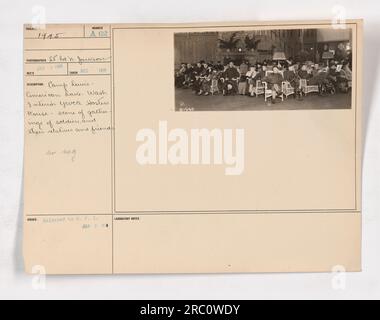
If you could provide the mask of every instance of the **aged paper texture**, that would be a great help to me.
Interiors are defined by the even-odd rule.
[[[216,23],[200,24],[93,24],[24,26],[24,87],[25,109],[24,204],[24,255],[26,273],[40,268],[49,274],[192,273],[263,272],[329,272],[339,265],[347,271],[361,271],[361,172],[362,20],[349,20],[343,25],[333,25],[328,21]]]

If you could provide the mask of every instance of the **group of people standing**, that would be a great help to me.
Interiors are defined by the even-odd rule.
[[[220,93],[224,95],[244,95],[252,97],[257,94],[256,85],[266,81],[267,87],[272,93],[272,102],[275,103],[277,97],[282,94],[282,86],[283,82],[288,82],[295,90],[295,97],[301,98],[304,94],[300,79],[305,79],[309,85],[318,85],[320,94],[326,92],[326,88],[330,88],[331,93],[339,90],[346,93],[349,90],[352,74],[349,60],[331,60],[328,64],[322,65],[311,62],[294,62],[291,58],[284,61],[264,61],[260,63],[251,64],[247,61],[243,61],[240,65],[236,66],[234,61],[230,61],[226,64],[201,61],[195,64],[187,63],[182,63],[180,69],[176,71],[175,78],[175,83],[177,88],[191,88],[198,96]]]

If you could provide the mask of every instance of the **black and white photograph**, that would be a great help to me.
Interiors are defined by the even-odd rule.
[[[332,27],[313,29],[277,29],[233,31],[223,31],[176,33],[174,37],[175,57],[174,75],[175,93],[175,111],[213,111],[278,110],[339,109],[351,109],[352,73],[352,30],[348,28],[336,28]]]

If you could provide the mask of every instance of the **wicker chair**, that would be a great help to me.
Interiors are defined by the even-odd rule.
[[[273,93],[272,89],[268,89],[268,85],[267,82],[263,82],[265,81],[261,82],[264,84],[264,98],[265,102],[266,102],[268,98],[272,97]],[[284,96],[282,92],[279,96],[283,102],[284,99]]]
[[[265,86],[263,84],[261,80],[257,80],[256,82],[256,86],[254,87],[253,91],[256,97],[260,95],[265,93]]]
[[[290,83],[291,82],[285,81],[283,81],[282,84],[282,92],[286,99],[289,95],[294,95],[295,93],[295,88],[292,87]]]
[[[213,79],[211,80],[211,84],[210,91],[213,96],[215,93],[219,93],[218,79]]]
[[[305,93],[305,97],[308,93],[315,92],[319,92],[319,86],[317,85],[308,85],[306,79],[300,79],[300,86],[304,93]]]

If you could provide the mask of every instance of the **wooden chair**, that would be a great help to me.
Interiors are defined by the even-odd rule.
[[[300,86],[304,93],[305,93],[305,97],[308,93],[315,92],[319,92],[319,86],[317,85],[308,85],[306,79],[300,79]]]
[[[291,82],[285,81],[283,81],[282,84],[282,92],[286,99],[290,95],[294,95],[295,93],[295,88],[292,87],[290,83]]]

